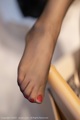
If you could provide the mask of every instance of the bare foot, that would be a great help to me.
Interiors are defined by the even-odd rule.
[[[21,60],[19,65],[18,72],[18,83],[23,94],[27,99],[31,102],[41,103],[43,101],[45,90],[46,85],[47,81],[47,78],[50,66],[53,50],[54,46],[52,37],[51,37],[50,33],[42,29],[38,29],[33,27],[32,29],[27,36],[26,40],[26,44],[24,52]]]

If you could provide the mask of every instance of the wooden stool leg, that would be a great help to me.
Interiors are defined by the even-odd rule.
[[[59,108],[67,120],[80,120],[80,100],[73,91],[63,78],[58,72],[55,68],[55,67],[51,65],[49,73],[48,79],[53,89],[53,95],[56,102]]]
[[[54,101],[53,95],[50,89],[48,89],[48,92],[51,103],[53,112],[53,117],[54,119],[52,120],[66,120],[66,119],[58,107],[55,100]]]
[[[53,117],[54,119],[52,120],[62,120],[60,117],[60,115],[56,105],[52,95],[50,89],[48,89],[48,94],[51,102],[53,113]]]

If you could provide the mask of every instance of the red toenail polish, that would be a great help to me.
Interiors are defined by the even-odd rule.
[[[30,98],[29,101],[33,103],[35,102],[34,99]]]
[[[28,96],[26,95],[23,96],[28,99]]]
[[[42,95],[39,95],[37,98],[37,102],[40,102],[41,103],[43,99]]]

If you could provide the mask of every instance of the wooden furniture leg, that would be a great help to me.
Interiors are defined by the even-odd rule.
[[[48,78],[49,82],[51,85],[53,89],[53,95],[54,99],[56,102],[60,110],[63,114],[67,120],[80,120],[80,100],[73,91],[63,78],[58,72],[55,67],[51,65]]]

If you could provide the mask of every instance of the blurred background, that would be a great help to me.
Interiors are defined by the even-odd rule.
[[[29,1],[30,0],[0,0],[0,119],[2,117],[47,117],[47,119],[52,120],[53,118],[53,114],[50,101],[48,96],[47,89],[46,91],[44,100],[42,104],[41,105],[33,104],[29,102],[25,99],[20,91],[18,86],[17,83],[17,70],[18,64],[22,55],[24,49],[25,37],[25,36],[29,30],[33,25],[35,22],[37,18],[41,13],[45,5],[45,0],[42,1],[44,2],[41,2],[41,0],[37,3],[36,3],[38,7],[35,6],[34,12],[33,10],[32,12],[32,7]],[[76,0],[70,7],[64,19],[59,37],[58,36],[58,40],[52,61],[53,64],[62,56],[66,54],[71,53],[77,50],[80,46],[80,39],[79,37],[80,33],[79,29],[80,25],[80,0]],[[30,120],[30,118],[27,119]],[[30,8],[29,6],[30,4]]]

